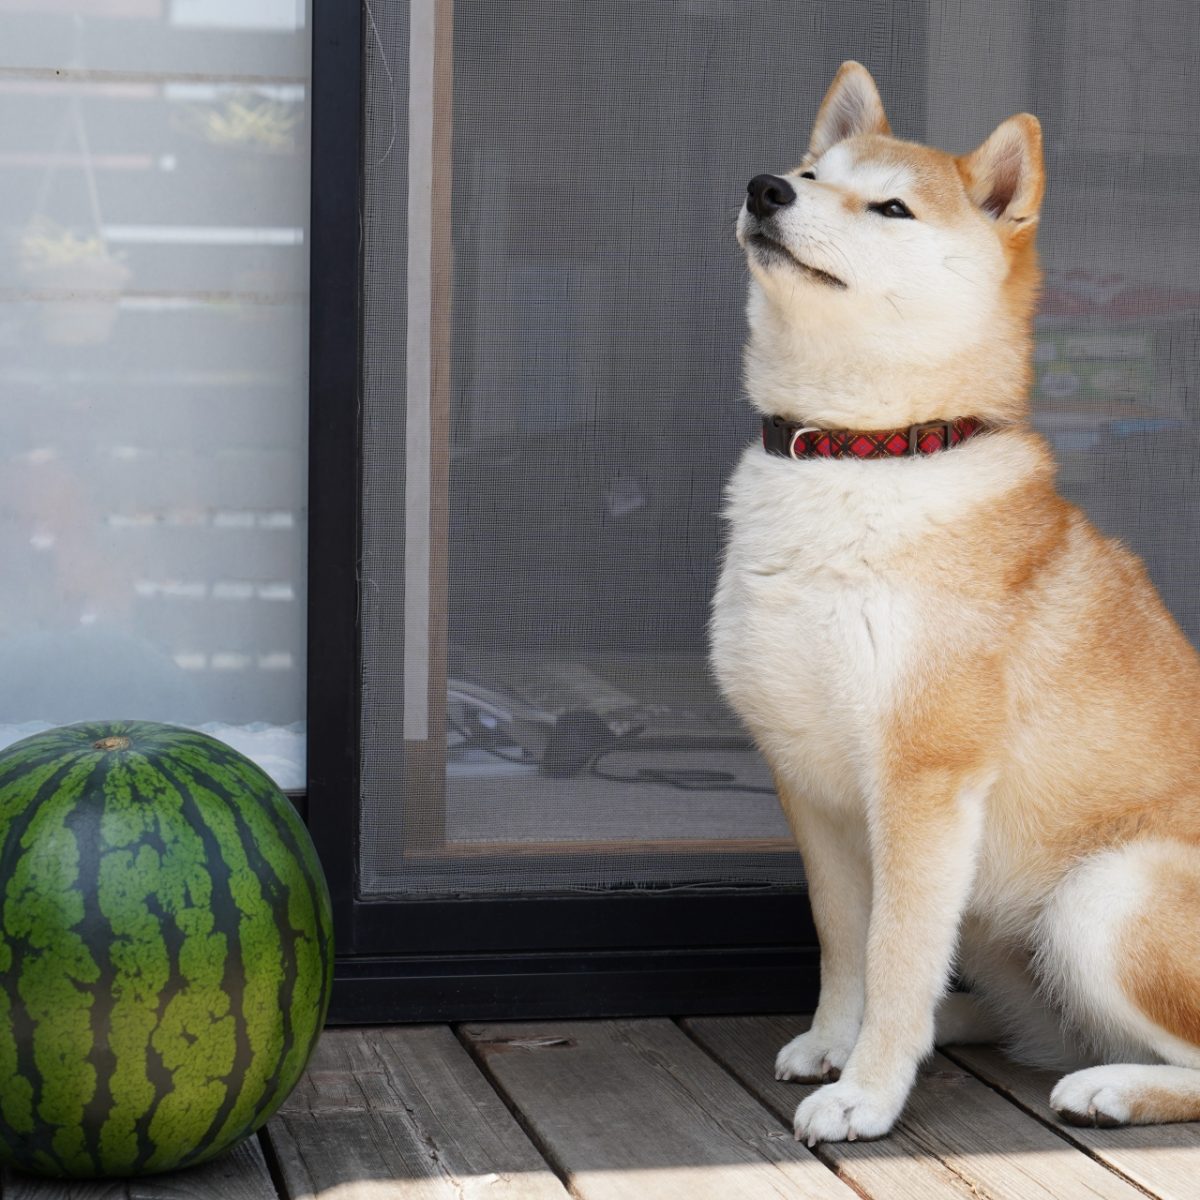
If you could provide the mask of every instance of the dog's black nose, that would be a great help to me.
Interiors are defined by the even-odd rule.
[[[761,174],[754,177],[747,186],[748,198],[747,202],[750,212],[759,219],[765,219],[793,202],[796,197],[796,192],[787,180],[770,174]]]

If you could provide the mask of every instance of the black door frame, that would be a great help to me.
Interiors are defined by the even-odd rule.
[[[818,987],[816,936],[803,892],[748,889],[696,894],[629,894],[437,900],[364,899],[358,889],[360,638],[358,571],[360,565],[362,276],[360,218],[363,207],[363,15],[359,0],[313,0],[309,525],[308,760],[307,820],[325,867],[334,903],[338,966],[331,1020],[341,1023],[495,1018],[785,1011],[812,1007]]]

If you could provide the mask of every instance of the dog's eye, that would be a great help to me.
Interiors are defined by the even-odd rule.
[[[811,170],[803,173],[798,177],[802,179],[806,179],[815,180],[816,178],[815,173]]]
[[[913,213],[900,199],[894,198],[886,201],[873,203],[867,206],[870,210],[876,212],[885,217],[914,219]]]

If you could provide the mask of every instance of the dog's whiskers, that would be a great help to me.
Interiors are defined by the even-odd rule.
[[[972,277],[948,265],[951,260],[963,260],[966,256],[952,255],[943,257],[942,264],[945,269],[967,282],[975,282]]]

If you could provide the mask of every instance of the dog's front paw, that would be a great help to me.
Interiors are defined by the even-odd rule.
[[[819,1089],[801,1103],[796,1111],[794,1124],[796,1140],[805,1142],[811,1147],[820,1142],[867,1140],[884,1136],[891,1130],[903,1106],[904,1096],[897,1099],[879,1092],[868,1090],[848,1080],[841,1080]]]
[[[833,1037],[810,1030],[787,1043],[778,1053],[775,1064],[775,1079],[782,1081],[791,1081],[804,1083],[827,1082],[838,1079],[853,1047],[853,1039]]]

